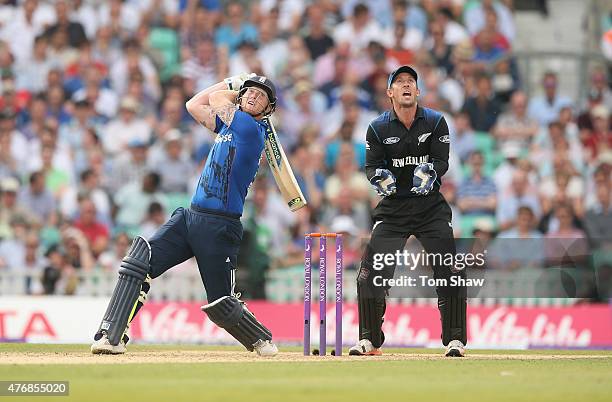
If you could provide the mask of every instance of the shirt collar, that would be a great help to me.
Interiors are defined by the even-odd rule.
[[[424,113],[423,108],[419,105],[417,103],[417,108],[415,116],[415,120],[419,119],[424,117]],[[399,120],[396,113],[395,114],[394,108],[391,108],[390,113],[390,119],[391,121],[395,120]]]

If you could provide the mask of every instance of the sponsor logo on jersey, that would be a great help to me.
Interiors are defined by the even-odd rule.
[[[365,144],[366,150],[370,150],[370,145],[368,141],[367,140]]]
[[[387,145],[391,145],[396,143],[400,141],[400,138],[398,137],[390,137],[383,140],[383,144]]]
[[[424,143],[428,137],[433,133],[429,132],[427,133],[425,133],[419,136],[418,139],[419,144],[422,143]]]
[[[439,136],[439,141],[443,143],[450,143],[450,140],[449,135],[445,135],[440,137]]]
[[[215,143],[226,142],[231,142],[232,140],[232,133],[227,133],[229,134],[223,134],[217,135],[217,137],[215,139]]]
[[[393,158],[392,161],[392,166],[398,168],[402,168],[406,166],[412,165],[416,166],[422,163],[427,163],[429,160],[429,155],[426,155],[417,157],[413,156],[409,156],[402,158],[397,159]]]

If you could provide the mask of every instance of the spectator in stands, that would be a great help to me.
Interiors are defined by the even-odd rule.
[[[520,207],[527,206],[534,218],[539,218],[540,214],[540,203],[536,189],[530,185],[527,174],[523,171],[516,171],[513,176],[510,191],[504,192],[498,192],[498,201],[496,217],[499,229],[503,231],[511,228],[515,226],[517,222],[517,211],[519,211]]]
[[[95,37],[98,26],[98,21],[97,17],[96,12],[93,6],[87,2],[82,0],[71,0],[71,12],[70,17],[76,22],[80,23],[84,29],[88,39],[92,41]]]
[[[193,168],[189,162],[186,154],[183,153],[183,142],[181,133],[176,129],[166,133],[164,140],[164,148],[165,152],[162,157],[153,163],[152,166],[156,166],[161,177],[161,191],[167,193],[184,193],[188,192],[189,182]]]
[[[481,152],[475,151],[470,156],[469,162],[471,170],[470,177],[465,180],[459,187],[457,195],[457,204],[463,215],[489,215],[493,216],[497,206],[496,187],[492,180],[483,173],[484,158]]]
[[[7,177],[18,176],[20,172],[20,167],[15,160],[12,154],[11,143],[11,136],[4,133],[0,132],[0,180]]]
[[[69,45],[74,48],[80,47],[87,39],[83,25],[80,23],[72,20],[69,14],[69,5],[67,0],[57,0],[55,3],[55,10],[56,22],[44,31],[44,36],[51,37],[58,31],[64,31],[66,36],[67,36]]]
[[[466,112],[460,110],[455,117],[455,130],[451,131],[450,132],[452,147],[452,151],[459,157],[461,162],[465,163],[472,152],[476,150],[476,139],[474,131],[471,126],[469,116]]]
[[[59,289],[60,281],[65,264],[64,256],[58,245],[51,245],[45,254],[47,262],[42,274],[41,282],[43,289],[43,294],[48,295],[56,294],[56,289],[58,294],[64,294],[64,292]]]
[[[95,260],[90,248],[88,240],[80,230],[71,226],[67,226],[62,229],[61,233],[62,241],[62,245],[65,251],[65,255],[68,265],[74,269],[84,271],[89,271],[94,268]]]
[[[304,37],[304,42],[313,61],[329,51],[334,45],[334,40],[328,33],[325,23],[325,11],[322,5],[317,3],[314,3],[310,5],[309,4],[307,12],[306,33]]]
[[[47,76],[52,67],[52,63],[47,56],[48,48],[48,38],[43,35],[38,35],[35,39],[31,57],[16,62],[17,68],[15,69],[16,79],[16,85],[18,89],[23,89],[35,94],[43,91],[47,89]]]
[[[542,129],[538,134],[530,151],[529,157],[538,167],[541,177],[546,177],[553,174],[554,162],[557,159],[562,158],[570,160],[573,168],[579,171],[582,169],[584,162],[584,148],[580,143],[576,134],[569,132],[566,134],[561,123],[556,120],[548,124],[548,129]]]
[[[153,171],[144,175],[141,182],[133,181],[122,186],[117,192],[114,197],[114,202],[117,207],[116,223],[120,229],[125,229],[129,234],[137,232],[140,224],[144,219],[146,211],[142,206],[149,205],[153,202],[157,201],[165,208],[166,202],[166,198],[164,194],[159,191],[161,179],[159,175]]]
[[[120,0],[110,0],[99,7],[98,11],[100,26],[109,25],[112,29],[112,33],[116,40],[122,41],[136,32],[141,20],[141,11],[132,3],[127,3]]]
[[[496,32],[489,29],[484,29],[480,31],[475,39],[475,51],[474,60],[473,60],[482,71],[491,71],[494,65],[501,60],[501,59],[505,54],[505,49],[496,42]]]
[[[536,222],[533,211],[527,206],[521,206],[516,213],[517,217],[515,226],[498,234],[487,255],[487,259],[489,266],[497,269],[513,270],[528,267],[541,268],[544,258],[542,234],[534,229],[535,223]]]
[[[43,291],[40,280],[44,269],[45,261],[40,251],[40,240],[38,232],[34,231],[30,231],[26,234],[25,241],[25,247],[24,258],[22,268],[26,275],[25,292],[27,294],[42,294]]]
[[[612,89],[609,87],[606,72],[603,66],[597,66],[591,71],[590,78],[590,86],[586,98],[581,103],[581,111],[586,113],[595,106],[601,104],[605,106],[610,110],[612,109]]]
[[[339,100],[323,116],[322,133],[324,137],[328,138],[337,133],[343,123],[346,122],[353,124],[353,138],[355,142],[365,144],[365,137],[362,133],[366,132],[369,124],[375,117],[374,113],[360,103],[360,91],[356,86],[350,85],[345,85],[340,89]]]
[[[30,227],[40,227],[40,222],[34,214],[24,206],[17,202],[17,194],[19,193],[20,185],[19,181],[13,177],[5,177],[0,183],[0,191],[2,192],[0,196],[0,238],[12,238],[13,232],[11,226],[14,221],[24,222],[24,224]]]
[[[276,55],[280,54],[287,54],[288,50],[288,44],[286,39],[279,37],[278,31],[275,23],[273,23],[271,18],[263,18],[259,24],[259,48],[257,55],[262,65],[262,71],[264,75],[273,79],[279,76],[286,61]]]
[[[296,147],[291,158],[296,179],[305,196],[313,210],[318,210],[323,201],[323,193],[326,177],[324,171],[323,161],[321,155],[321,147],[317,144],[312,144],[308,145],[302,141]]]
[[[357,235],[367,232],[371,227],[370,215],[367,203],[354,198],[353,191],[350,186],[343,186],[340,190],[333,204],[327,204],[324,209],[321,223],[327,227],[331,227],[337,217],[344,216],[350,219],[351,225],[354,229],[351,234]]]
[[[494,46],[503,50],[504,52],[510,50],[511,44],[508,39],[499,29],[498,19],[497,15],[494,10],[490,9],[485,11],[485,24],[483,28],[474,36],[474,42],[479,46],[479,37],[482,32],[488,32],[492,35],[493,39]]]
[[[97,220],[107,225],[111,223],[111,208],[109,196],[100,186],[100,178],[98,173],[91,169],[87,169],[80,174],[80,183],[78,187],[72,187],[62,194],[60,201],[60,210],[63,216],[67,219],[72,219],[77,217],[78,213],[79,199],[88,199],[92,201],[95,207],[97,214]]]
[[[139,106],[136,100],[130,97],[122,98],[120,105],[119,117],[109,122],[104,129],[104,133],[102,137],[105,151],[108,155],[116,155],[128,149],[128,144],[132,142],[139,142],[143,144],[148,144],[151,140],[151,129],[146,121],[137,117]]]
[[[454,70],[454,64],[452,56],[453,46],[449,45],[444,39],[444,30],[441,24],[433,21],[429,25],[429,31],[430,39],[427,46],[431,57],[436,66],[443,69],[447,75],[452,75]]]
[[[230,55],[234,54],[241,42],[245,41],[256,42],[258,38],[257,28],[253,25],[245,20],[244,9],[241,3],[236,1],[231,1],[227,6],[225,15],[227,16],[224,24],[217,28],[215,35],[215,42],[217,46],[223,46],[228,48]]]
[[[340,151],[336,163],[334,173],[328,177],[325,186],[325,198],[333,204],[337,202],[343,187],[348,186],[352,191],[355,202],[364,201],[368,201],[372,194],[372,189],[362,171],[357,170],[352,144],[345,143],[340,146]]]
[[[10,151],[10,156],[15,164],[15,168],[20,168],[24,166],[29,155],[28,146],[28,142],[24,134],[16,128],[16,115],[12,110],[6,109],[0,110],[0,137],[5,137],[3,141]]]
[[[112,242],[112,246],[98,257],[98,265],[103,269],[110,272],[114,272],[117,268],[128,251],[132,241],[126,232],[119,232],[114,238]]]
[[[501,107],[498,101],[496,100],[492,91],[491,79],[487,74],[482,74],[477,78],[476,85],[476,95],[467,99],[464,105],[463,109],[470,117],[470,122],[475,131],[487,132],[493,128],[501,111]]]
[[[490,0],[483,0],[464,9],[463,21],[465,21],[467,29],[471,35],[475,35],[483,28],[487,25],[488,20],[492,17],[487,14],[492,13],[496,16],[497,27],[509,42],[513,42],[516,34],[516,30],[511,10],[502,1]]]
[[[50,191],[45,186],[45,178],[41,170],[31,174],[29,178],[29,186],[21,189],[17,200],[18,204],[32,213],[43,226],[48,225],[52,226],[56,221],[56,203],[54,198]]]
[[[413,64],[414,60],[414,54],[412,50],[405,45],[404,38],[407,36],[406,27],[404,23],[400,21],[395,23],[392,33],[392,38],[388,41],[393,44],[386,49],[385,60],[392,59],[392,62],[398,65],[406,65]],[[421,32],[417,31],[421,37]]]
[[[356,143],[353,139],[353,135],[355,128],[355,123],[349,120],[345,120],[339,130],[331,139],[326,148],[326,155],[325,159],[327,168],[331,170],[336,164],[340,150],[343,144],[349,144],[352,146],[355,157],[355,162],[361,171],[365,166],[365,152],[366,150],[364,144],[360,143]]]
[[[40,34],[46,22],[40,18],[36,18],[35,13],[39,5],[37,0],[25,0],[21,7],[17,7],[14,15],[11,21],[0,29],[0,39],[11,45],[11,50],[18,62],[27,61],[30,57],[35,37]]]
[[[213,39],[207,37],[198,41],[194,53],[189,55],[190,57],[183,61],[182,68],[182,74],[183,78],[194,81],[193,91],[197,92],[215,83],[220,81],[220,76],[218,71],[220,62],[219,57],[220,52],[215,49]]]
[[[21,130],[28,142],[31,142],[35,139],[41,137],[41,132],[46,123],[47,113],[47,104],[44,96],[40,95],[37,95],[30,100],[28,108],[21,111]]]
[[[10,236],[6,236],[2,233],[2,240],[0,243],[0,269],[7,269],[15,272],[16,273],[22,273],[24,268],[25,250],[25,239],[31,226],[29,224],[22,216],[16,215],[9,220],[10,230]]]
[[[440,25],[444,31],[444,39],[448,45],[454,45],[470,38],[468,33],[462,25],[455,20],[451,10],[445,7],[442,7],[437,9],[434,16],[434,21]]]
[[[596,203],[587,210],[584,221],[586,230],[591,246],[595,249],[603,249],[608,251],[612,250],[612,211],[611,194],[612,188],[610,180],[605,180],[605,175],[596,181]]]
[[[96,115],[103,117],[105,123],[116,115],[118,104],[119,103],[116,92],[109,88],[105,88],[99,71],[95,68],[88,68],[83,74],[83,87],[75,92],[72,97],[73,101],[86,100],[93,105]]]
[[[74,227],[80,230],[88,241],[88,246],[95,258],[97,258],[101,253],[107,249],[110,237],[109,227],[97,219],[97,212],[95,204],[91,199],[84,197],[79,202],[79,210],[78,217],[74,222]]]
[[[527,115],[527,97],[525,93],[521,91],[517,91],[512,96],[510,100],[510,110],[502,114],[496,123],[492,131],[498,142],[498,145],[501,149],[505,143],[512,142],[517,144],[524,149],[530,146],[538,131],[538,122]]]
[[[158,228],[166,222],[167,216],[165,212],[164,207],[158,202],[152,202],[147,209],[147,214],[145,220],[142,222],[140,232],[143,237],[149,238],[156,232]]]
[[[359,3],[354,6],[352,14],[350,18],[336,26],[333,33],[333,37],[336,44],[341,43],[349,43],[351,47],[351,52],[358,52],[367,48],[368,44],[372,41],[377,41],[384,36],[384,31],[376,20],[371,18],[368,6],[362,3]]]
[[[95,112],[91,104],[88,100],[84,99],[74,103],[74,107],[73,118],[66,124],[60,127],[59,134],[59,140],[68,145],[74,153],[82,147],[82,142],[86,131],[91,127],[99,128],[101,121],[95,117]]]
[[[584,231],[576,227],[574,223],[574,215],[571,205],[564,203],[560,203],[554,210],[555,223],[554,228],[550,225],[548,231],[545,236],[545,254],[547,266],[551,266],[568,265],[572,267],[578,267],[585,263],[586,258],[588,254],[587,240]]]
[[[492,85],[495,96],[505,107],[508,103],[513,93],[520,89],[520,82],[517,65],[515,59],[507,54],[497,60],[493,67]]]
[[[586,156],[589,161],[595,161],[599,154],[612,149],[612,130],[610,126],[610,112],[604,104],[599,104],[591,109],[590,112],[592,123],[592,130],[584,129],[581,132],[581,140],[586,152]]]
[[[104,65],[109,66],[113,65],[122,55],[121,46],[120,42],[113,37],[113,29],[111,26],[103,24],[99,24],[94,38],[92,38],[92,53],[94,58],[104,63]]]
[[[237,75],[244,71],[251,71],[263,75],[263,64],[258,55],[258,43],[251,40],[242,40],[237,46],[236,52],[231,55],[229,59],[229,75]]]
[[[544,95],[530,99],[528,107],[528,116],[539,122],[540,126],[545,126],[551,122],[558,119],[561,108],[572,104],[570,99],[557,93],[558,83],[557,74],[552,71],[548,71],[543,75],[542,82],[542,86],[544,90]]]
[[[393,21],[393,25],[387,28],[387,36],[392,37],[392,39],[387,39],[382,42],[388,44],[394,43],[395,47],[400,46],[411,53],[419,50],[423,44],[425,32],[407,20],[412,7],[408,8],[405,0],[393,0],[392,3]],[[399,59],[401,65],[402,64],[410,64],[410,62],[405,63]]]
[[[321,117],[326,110],[327,104],[327,100],[323,94],[315,89],[309,81],[302,80],[295,83],[292,89],[292,96],[288,98],[286,108],[283,112],[287,119],[284,119],[283,129],[286,143],[290,146],[294,144],[298,141],[300,133],[306,125],[315,125],[320,128],[321,122]]]
[[[125,185],[134,182],[139,183],[148,171],[152,169],[152,165],[149,159],[149,145],[139,139],[132,139],[128,144],[128,152],[120,154],[113,162],[112,169],[112,179],[111,190],[116,190]]]
[[[123,43],[123,57],[115,61],[110,68],[109,76],[112,84],[113,90],[120,96],[126,93],[129,78],[132,73],[139,71],[144,77],[144,91],[158,101],[160,97],[161,91],[158,74],[154,64],[149,57],[145,55],[139,42],[135,39],[129,39]]]
[[[548,214],[558,203],[566,203],[572,205],[572,211],[579,216],[582,217],[584,213],[584,202],[583,198],[584,190],[584,180],[571,165],[566,157],[562,155],[554,160],[554,174],[540,180],[540,194],[543,213]]]

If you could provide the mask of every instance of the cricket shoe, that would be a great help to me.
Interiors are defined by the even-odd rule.
[[[266,357],[272,357],[278,354],[278,349],[276,345],[268,340],[260,340],[253,345],[255,350],[259,356]]]
[[[349,355],[360,356],[378,356],[382,355],[382,351],[378,348],[374,347],[370,340],[366,339],[361,339],[357,344],[349,349]]]
[[[453,340],[448,344],[447,349],[445,355],[447,357],[464,357],[465,351],[465,346],[461,341],[457,340]]]
[[[103,334],[101,338],[93,342],[91,346],[91,352],[94,354],[124,354],[127,350],[125,343],[122,339],[118,345],[112,345],[108,339],[107,335]]]

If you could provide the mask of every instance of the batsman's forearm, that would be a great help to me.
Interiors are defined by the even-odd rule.
[[[209,95],[209,102],[210,106],[214,108],[218,108],[224,106],[228,104],[233,104],[238,96],[238,91],[226,90],[217,90]]]
[[[191,107],[206,105],[210,105],[210,95],[215,92],[229,89],[228,88],[225,82],[221,81],[199,92],[190,99],[186,104],[187,110]]]

